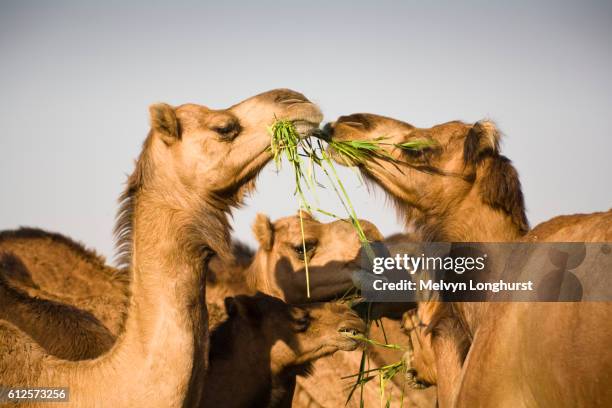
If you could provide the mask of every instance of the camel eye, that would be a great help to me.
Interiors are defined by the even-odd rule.
[[[307,330],[308,329],[310,325],[311,319],[310,315],[306,312],[305,312],[298,316],[294,319],[294,324],[295,330],[299,332],[303,332]]]
[[[422,150],[418,150],[406,149],[405,151],[404,149],[404,153],[408,158],[413,159],[419,159],[423,157],[424,155],[424,151]]]
[[[298,258],[303,261],[307,255],[309,260],[313,257],[317,246],[317,241],[306,241],[305,245],[301,243],[293,247],[293,250]]]
[[[229,140],[233,139],[240,133],[241,129],[240,124],[236,121],[232,121],[220,126],[215,127],[212,129],[220,135],[222,139]]]

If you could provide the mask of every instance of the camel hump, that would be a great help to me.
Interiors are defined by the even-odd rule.
[[[14,230],[8,230],[0,231],[0,249],[13,243],[21,240],[25,244],[40,241],[46,241],[50,243],[58,244],[70,249],[72,253],[81,257],[93,263],[104,265],[106,261],[104,257],[98,254],[95,250],[87,248],[85,245],[72,239],[65,235],[55,232],[48,231],[33,227],[21,227]]]
[[[232,240],[231,250],[235,261],[237,265],[245,267],[245,268],[249,266],[253,259],[255,252],[250,246],[243,242],[239,240]]]
[[[9,284],[19,286],[25,286],[37,289],[39,289],[38,285],[33,280],[30,272],[19,256],[11,252],[0,252],[0,280],[7,281]]]
[[[612,241],[612,209],[605,212],[599,212],[587,214],[575,214],[558,216],[541,223],[534,227],[524,239],[528,241],[563,242],[608,242]]]

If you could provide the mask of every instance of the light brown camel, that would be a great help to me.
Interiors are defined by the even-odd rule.
[[[61,234],[34,228],[20,228],[19,230],[0,231],[0,253],[5,252],[6,256],[0,256],[0,268],[6,280],[13,286],[33,297],[64,303],[96,317],[115,337],[119,334],[124,324],[125,313],[129,300],[129,274],[120,269],[109,266],[102,257],[95,252]],[[37,340],[52,354],[62,358],[79,359],[89,356],[96,356],[97,348],[93,348],[84,354],[78,353],[71,358],[51,351],[63,349],[64,335],[52,333],[46,335],[47,330],[40,330],[47,341]],[[20,318],[19,314],[13,309],[5,312],[16,314],[15,318]],[[70,354],[70,346],[65,351]],[[23,330],[31,334],[25,327]]]
[[[110,351],[95,360],[74,362],[58,359],[48,355],[27,336],[8,323],[0,322],[0,340],[2,349],[9,351],[0,355],[0,382],[7,385],[47,386],[61,384],[70,388],[71,403],[84,406],[95,405],[102,397],[108,405],[151,405],[170,406],[189,405],[201,398],[208,353],[208,327],[204,296],[203,263],[211,252],[222,254],[229,251],[229,232],[227,213],[253,186],[255,176],[271,158],[267,128],[275,117],[295,121],[302,133],[317,126],[322,117],[320,111],[302,95],[288,90],[274,90],[248,99],[225,110],[214,110],[191,104],[173,108],[162,103],[151,107],[151,131],[123,196],[117,230],[120,251],[131,275],[131,298],[124,331]]]
[[[361,268],[361,250],[362,246],[352,225],[343,219],[327,223],[320,222],[307,212],[302,212],[302,219],[306,249],[304,254],[300,215],[281,218],[273,222],[263,214],[258,214],[253,225],[253,232],[259,244],[258,249],[249,261],[245,259],[249,254],[240,254],[240,247],[233,265],[229,265],[218,258],[212,258],[210,266],[218,283],[208,280],[211,298],[221,299],[233,290],[235,294],[261,292],[280,298],[291,304],[328,300],[340,297],[353,287],[352,274]],[[383,237],[375,226],[366,220],[360,220],[365,235],[371,242],[382,241]],[[310,298],[307,297],[305,270],[305,260],[307,256],[308,262],[310,289]],[[214,273],[218,268],[221,273]],[[222,291],[217,296],[216,290]]]
[[[351,274],[360,268],[358,255],[361,245],[351,225],[343,220],[325,224],[319,222],[308,213],[302,212],[308,253],[311,297],[306,299],[303,253],[300,220],[298,215],[282,218],[272,222],[265,215],[259,214],[254,222],[253,231],[260,245],[254,255],[240,245],[235,246],[236,259],[228,265],[215,257],[210,264],[214,281],[207,283],[209,299],[221,299],[225,296],[241,293],[252,293],[257,290],[277,296],[291,303],[319,301],[341,296],[352,286]],[[359,371],[361,350],[350,353],[342,353],[329,358],[317,360],[313,365],[315,376],[298,376],[294,407],[312,407],[319,403],[328,406],[345,405],[352,379],[341,379]],[[386,336],[389,341],[399,343],[406,339],[397,322],[384,318],[385,335],[380,327],[374,326],[369,335],[383,343]],[[395,362],[401,358],[401,352],[376,348],[368,348],[372,368]],[[375,380],[365,387],[363,398],[367,406],[380,404],[380,388]],[[364,220],[360,220],[369,241],[381,241],[383,238],[374,225]],[[393,406],[398,406],[401,399],[402,382],[387,384],[387,395],[393,392]],[[417,402],[422,406],[430,406],[431,396],[421,397],[406,390],[405,401]],[[360,406],[360,393],[355,393],[348,406]]]
[[[424,140],[432,143],[431,147],[418,151],[404,151],[397,148],[390,149],[390,154],[397,160],[393,163],[376,158],[360,163],[348,163],[332,150],[332,154],[340,164],[358,165],[366,177],[379,185],[395,200],[398,210],[404,215],[407,229],[417,233],[423,240],[456,242],[460,241],[493,242],[520,240],[529,231],[518,176],[510,161],[499,153],[500,134],[492,122],[484,121],[472,125],[459,122],[450,122],[427,129],[419,128],[394,119],[368,114],[355,114],[341,117],[336,122],[325,127],[325,134],[335,140],[365,140],[386,136],[391,143]],[[435,322],[435,327],[428,327],[426,341],[421,341],[428,354],[415,359],[426,365],[434,355],[436,368],[429,367],[424,379],[437,383],[440,406],[452,406],[462,378],[462,367],[478,328],[480,322],[493,320],[504,306],[498,304],[466,303],[450,304],[430,303],[419,305],[418,315],[426,325]],[[592,317],[609,312],[609,303],[590,304],[581,303],[564,307],[557,304],[530,304],[545,314],[579,314],[587,310]],[[551,336],[557,339],[557,350],[566,350],[568,340],[552,329]],[[554,234],[555,239],[565,240],[572,236],[572,228],[583,228],[575,225],[569,229]],[[573,320],[574,329],[588,322],[598,327],[591,319],[581,322]],[[592,344],[587,352],[595,355],[601,351]],[[600,332],[598,339],[609,339],[608,334]],[[603,233],[585,235],[585,241]],[[600,219],[598,229],[608,228]],[[504,316],[504,320],[510,322],[513,318]],[[515,392],[515,396],[522,398],[521,392]],[[421,339],[416,329],[416,341]],[[603,393],[604,386],[597,389]]]
[[[490,406],[511,407],[567,407],[612,406],[612,351],[609,346],[612,342],[612,326],[608,323],[612,307],[611,302],[547,303],[514,302],[501,304],[488,310],[478,329],[478,337],[474,339],[465,363],[460,381],[460,386],[453,396],[453,404],[458,407]],[[612,242],[612,210],[600,213],[559,216],[538,225],[523,238],[528,242]]]
[[[334,303],[313,303],[301,306],[290,306],[279,299],[267,295],[259,294],[254,296],[243,295],[226,299],[228,319],[215,329],[211,337],[210,368],[208,374],[202,407],[291,407],[296,376],[309,374],[310,365],[313,361],[341,350],[354,350],[358,343],[345,334],[364,333],[365,323],[345,305]],[[238,387],[227,385],[240,383]]]
[[[31,296],[25,288],[31,288],[36,284],[32,281],[30,272],[19,257],[9,252],[0,252],[0,319],[10,322],[33,339],[51,355],[62,359],[73,360],[81,360],[95,358],[110,350],[115,342],[117,334],[112,332],[91,312],[80,309],[72,304],[37,296]],[[122,319],[125,311],[118,308],[114,314],[119,315],[116,320]],[[14,286],[15,281],[20,284]],[[20,279],[16,279],[17,273]]]

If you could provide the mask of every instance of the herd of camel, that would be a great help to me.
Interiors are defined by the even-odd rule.
[[[612,406],[612,304],[605,302],[549,303],[462,303],[422,302],[381,317],[385,326],[367,325],[346,304],[333,302],[352,287],[352,273],[359,269],[361,243],[349,222],[322,223],[306,212],[273,221],[259,213],[252,228],[259,246],[254,251],[231,238],[228,214],[254,189],[257,175],[272,158],[268,128],[275,119],[291,120],[301,136],[340,141],[377,139],[384,134],[392,144],[425,139],[435,143],[420,151],[388,150],[394,161],[374,155],[357,165],[367,180],[382,187],[394,203],[406,226],[404,238],[420,242],[612,242],[612,212],[559,216],[530,229],[517,171],[500,150],[500,133],[490,120],[469,124],[457,121],[421,129],[404,122],[372,114],[345,115],[319,129],[323,117],[319,108],[300,93],[282,88],[257,95],[223,110],[189,103],[176,107],[158,103],[150,107],[151,128],[121,198],[115,231],[120,262],[116,268],[106,264],[103,257],[62,235],[31,228],[0,232],[0,385],[12,387],[69,387],[70,406],[99,406],[304,407],[381,406],[378,386],[366,387],[347,402],[347,377],[360,370],[359,333],[403,345],[404,351],[368,348],[372,368],[403,358],[410,370],[389,380],[385,392],[393,404],[426,407],[577,407]],[[369,241],[386,241],[373,224],[359,220]],[[306,298],[305,258],[309,264],[310,298]],[[340,164],[348,164],[332,149],[328,153]]]

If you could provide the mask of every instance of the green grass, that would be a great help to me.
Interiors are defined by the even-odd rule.
[[[301,139],[292,122],[278,119],[269,129],[271,136],[270,148],[277,170],[281,169],[283,156],[287,159],[291,166],[294,174],[295,188],[294,194],[298,197],[298,211],[300,215],[300,222],[304,252],[306,254],[306,248],[303,226],[302,210],[321,213],[339,219],[344,219],[339,216],[316,206],[311,205],[305,194],[306,189],[314,195],[318,186],[322,186],[315,178],[315,167],[320,168],[327,177],[330,184],[338,197],[359,237],[368,255],[373,258],[374,254],[357,216],[356,212],[348,194],[340,178],[337,173],[332,161],[319,141],[315,146],[307,139]],[[305,262],[307,297],[310,298],[310,283],[307,256]],[[300,153],[300,148],[310,160],[307,172],[303,169],[307,166]]]
[[[300,218],[300,224],[302,239],[303,250],[305,258],[305,269],[307,297],[310,298],[310,284],[308,263],[304,230],[302,210],[309,210],[309,206],[303,191],[302,184],[307,180],[303,168],[304,164],[299,154],[298,150],[301,139],[292,122],[281,120],[277,120],[269,129],[271,136],[270,148],[272,152],[274,161],[278,170],[280,170],[282,165],[282,156],[284,155],[291,165],[293,169],[295,180],[295,190],[294,194],[298,195],[299,201],[299,207],[298,211]]]
[[[281,170],[283,156],[287,159],[293,171],[295,186],[294,194],[297,198],[303,249],[305,254],[307,254],[302,211],[317,212],[336,219],[345,219],[338,215],[311,204],[307,197],[307,193],[316,197],[317,188],[331,187],[336,194],[359,238],[368,256],[372,259],[374,254],[359,220],[351,199],[340,178],[332,161],[321,140],[301,139],[292,122],[278,119],[269,129],[271,137],[270,147],[277,170]],[[329,141],[329,145],[339,155],[345,158],[348,165],[357,165],[374,158],[396,162],[398,161],[389,152],[389,148],[418,151],[434,146],[434,142],[427,140],[416,140],[399,144],[388,143],[384,137],[366,141]],[[385,397],[385,383],[399,373],[407,371],[405,365],[402,361],[375,369],[366,369],[367,357],[365,349],[361,359],[359,373],[345,378],[356,377],[355,382],[348,395],[347,404],[357,389],[361,388],[361,403],[363,407],[363,386],[376,377],[380,378],[381,402]],[[367,328],[366,335],[347,335],[369,346],[400,350],[401,346],[387,343],[384,331],[385,344],[367,337],[372,321],[369,316],[370,305],[365,319]],[[307,297],[310,298],[310,281],[307,255],[304,260],[307,292]],[[327,179],[328,185],[321,184],[316,178],[316,169],[320,169]],[[351,302],[357,295],[348,293],[342,298]],[[390,395],[386,405],[390,406]]]
[[[411,151],[421,151],[433,147],[437,145],[434,141],[426,139],[422,139],[399,143],[389,143],[385,137],[380,137],[370,140],[330,141],[329,146],[333,148],[335,152],[344,158],[347,164],[354,164],[356,165],[364,163],[368,160],[376,158],[393,162],[399,161],[389,153],[389,148],[395,148]]]
[[[367,343],[371,345],[385,348],[399,350],[403,349],[403,347],[399,345],[395,344],[382,343],[367,337],[362,334],[354,335],[346,333],[346,336],[361,342]]]

